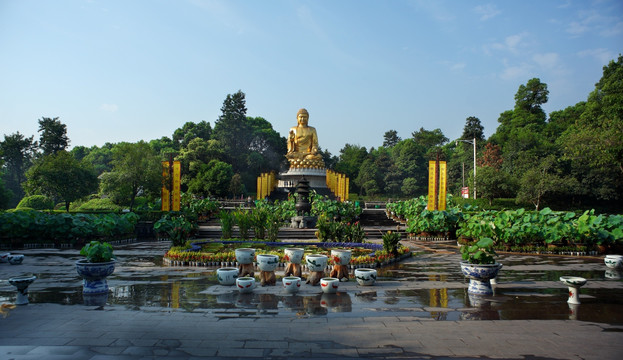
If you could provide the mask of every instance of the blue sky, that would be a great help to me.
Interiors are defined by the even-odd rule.
[[[548,113],[584,101],[601,76],[603,66],[623,52],[623,4],[620,0],[476,1],[372,1],[368,0],[314,1],[213,1],[209,0],[39,1],[0,0],[0,135],[18,132],[39,139],[37,119],[58,116],[67,127],[72,146],[100,146],[107,142],[150,140],[169,135],[188,121],[197,122],[205,120],[214,125],[226,95],[241,90],[246,94],[248,116],[264,116],[282,136],[296,123],[296,111],[303,106],[310,112],[310,125],[317,128],[321,146],[336,155],[346,143],[378,148],[386,131],[394,128],[403,139],[422,127],[429,130],[440,128],[450,140],[460,137],[467,116],[479,117],[489,137],[495,130],[500,112],[513,108],[516,89],[535,76],[550,87],[550,101],[543,107]]]

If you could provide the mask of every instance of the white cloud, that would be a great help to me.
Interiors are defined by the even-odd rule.
[[[480,15],[480,19],[481,21],[485,21],[494,17],[500,14],[501,12],[502,11],[498,10],[496,6],[492,4],[488,4],[486,5],[482,5],[476,6],[473,10],[476,14]]]
[[[571,34],[574,35],[580,35],[588,31],[589,27],[585,24],[578,22],[571,22],[568,27],[566,31]]]
[[[513,66],[509,66],[506,61],[504,61],[505,67],[504,71],[500,74],[500,78],[504,80],[509,80],[522,79],[528,78],[531,73],[532,67],[526,63],[522,63],[518,65]]]
[[[437,21],[444,23],[455,21],[456,17],[451,11],[447,9],[443,2],[436,1],[420,0],[417,0],[410,2],[410,5],[420,12],[420,10],[425,12],[431,17]]]
[[[600,34],[606,37],[617,36],[623,33],[623,22],[619,21],[611,27],[603,30]]]
[[[559,62],[559,55],[556,53],[547,53],[545,54],[536,54],[533,56],[533,60],[540,66],[544,68],[551,69],[557,67]]]
[[[605,65],[609,63],[609,61],[615,59],[615,54],[607,49],[601,48],[596,49],[589,49],[579,52],[577,56],[584,57],[592,57],[598,60],[601,64]]]
[[[593,9],[579,12],[576,20],[569,23],[566,30],[570,35],[577,36],[592,32],[605,37],[617,36],[623,32],[623,22],[620,17],[612,13],[599,13],[597,9]]]
[[[455,63],[449,68],[454,71],[458,71],[463,70],[466,66],[466,64],[464,63]]]
[[[507,51],[516,54],[520,53],[520,49],[525,47],[527,45],[525,41],[528,35],[528,34],[524,32],[517,34],[508,36],[505,38],[503,43],[494,43],[488,47],[496,50]]]
[[[115,112],[118,110],[118,106],[115,104],[109,104],[105,103],[100,106],[100,110],[107,112]]]

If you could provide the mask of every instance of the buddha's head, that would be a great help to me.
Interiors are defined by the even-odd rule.
[[[297,112],[297,116],[298,124],[303,126],[307,126],[309,117],[309,114],[307,110],[303,108],[302,108]]]

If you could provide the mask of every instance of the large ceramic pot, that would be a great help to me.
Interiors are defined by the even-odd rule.
[[[267,254],[259,254],[261,255],[257,255],[257,261],[258,267],[261,271],[270,272],[275,271],[279,263],[279,258],[277,255]]]
[[[255,249],[251,248],[237,248],[239,249],[235,249],[235,255],[236,259],[239,264],[249,264],[253,263],[255,256]]]
[[[240,277],[236,279],[236,285],[240,293],[249,293],[253,291],[253,290],[256,286],[256,282],[254,277]]]
[[[355,269],[355,278],[357,281],[359,285],[366,286],[371,286],[375,284],[377,277],[377,272],[375,269],[365,268],[358,268],[360,269]]]
[[[230,286],[235,284],[236,280],[238,277],[239,271],[238,273],[238,268],[232,267],[224,267],[226,268],[221,268],[217,269],[217,276],[218,280],[221,285]]]
[[[351,257],[351,250],[339,249],[332,249],[331,251],[331,255],[334,265],[348,265],[350,261]]]
[[[288,276],[283,278],[282,277],[282,282],[284,290],[288,293],[293,294],[299,291],[301,284],[301,279],[300,277],[292,276]]]
[[[286,248],[284,251],[285,257],[285,261],[294,264],[300,264],[302,260],[304,253],[304,249],[302,248]]]
[[[24,258],[24,255],[22,254],[10,254],[8,258],[9,263],[12,265],[17,265],[21,264]]]
[[[115,259],[109,262],[97,263],[90,263],[85,259],[76,261],[76,269],[78,274],[84,278],[83,287],[83,294],[108,294],[109,288],[106,279],[106,277],[112,274],[115,269]]]
[[[492,264],[472,264],[465,261],[461,261],[461,270],[464,276],[470,279],[468,290],[468,294],[479,295],[493,295],[493,290],[491,286],[490,279],[495,278],[503,264],[498,263]]]
[[[337,292],[339,285],[339,279],[335,278],[328,277],[326,278],[322,278],[320,281],[321,288],[323,292],[329,294],[333,294]]]
[[[326,255],[318,254],[310,254],[306,256],[306,263],[310,272],[318,272],[323,271],[325,270],[327,266],[328,258]]]
[[[604,262],[607,267],[613,269],[622,268],[623,266],[623,256],[621,255],[606,255],[604,259]]]

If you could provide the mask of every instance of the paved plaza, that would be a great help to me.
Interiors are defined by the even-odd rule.
[[[169,244],[163,243],[139,243],[115,247],[119,265],[109,281],[113,294],[103,309],[79,304],[80,281],[73,268],[73,262],[80,257],[77,250],[35,249],[19,251],[27,256],[23,265],[0,264],[0,303],[11,303],[15,292],[5,279],[24,273],[35,273],[40,278],[30,286],[31,304],[17,307],[0,319],[0,359],[200,359],[260,358],[287,359],[310,358],[451,359],[619,359],[623,353],[622,281],[604,278],[605,267],[600,259],[551,258],[535,256],[502,255],[500,261],[505,264],[493,297],[480,303],[463,295],[467,286],[458,270],[456,249],[417,243],[408,243],[418,254],[379,274],[383,278],[373,287],[361,287],[352,281],[340,284],[340,296],[332,298],[319,295],[320,290],[308,285],[298,297],[285,297],[279,287],[258,288],[257,293],[247,297],[216,284],[213,277],[214,269],[163,266],[157,261]],[[561,273],[592,277],[581,295],[582,301],[576,319],[568,311],[564,286],[553,278]],[[156,294],[144,289],[157,288]]]

